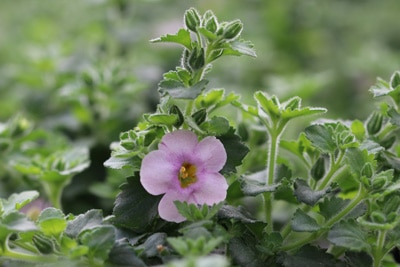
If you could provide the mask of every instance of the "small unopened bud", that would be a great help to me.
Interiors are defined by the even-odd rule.
[[[392,76],[390,80],[390,85],[392,89],[396,89],[396,87],[400,85],[400,72],[398,71],[396,71]]]
[[[208,18],[206,22],[205,23],[205,28],[209,31],[213,33],[215,33],[216,32],[218,28],[218,24],[217,20],[215,16],[211,16],[213,17]]]
[[[205,108],[204,108],[202,109],[201,109],[192,114],[192,117],[195,121],[197,125],[199,125],[204,122],[207,116],[207,112]]]
[[[372,181],[372,189],[378,190],[379,189],[383,188],[385,186],[386,182],[386,177],[378,176],[379,177],[375,177]]]
[[[381,146],[385,148],[385,149],[389,149],[394,144],[396,140],[396,136],[392,135],[394,136],[390,136],[385,138],[379,142]]]
[[[367,122],[367,130],[370,135],[373,135],[379,132],[382,126],[383,120],[383,116],[381,113],[377,112],[373,112],[369,118]]]
[[[384,213],[377,211],[373,211],[375,212],[372,212],[370,216],[373,222],[378,223],[384,223],[386,222],[386,218],[385,214],[382,214]]]
[[[173,125],[178,128],[182,125],[184,121],[184,117],[180,109],[175,105],[174,105],[172,106],[171,107],[169,111],[170,114],[174,114],[177,115],[178,119],[176,123]]]
[[[317,181],[321,179],[324,176],[325,172],[325,160],[323,157],[319,157],[315,163],[312,167],[310,171],[310,173],[313,179]]]
[[[295,110],[300,108],[301,100],[299,97],[295,97],[291,99],[286,102],[285,109]]]
[[[184,18],[186,27],[190,30],[194,32],[197,32],[197,27],[200,26],[200,17],[196,9],[193,8],[189,8],[185,13]]]
[[[241,21],[239,20],[235,20],[225,25],[222,35],[224,39],[231,40],[236,39],[240,34],[243,28],[243,25]]]
[[[202,48],[196,47],[196,48],[192,50],[189,56],[188,61],[189,66],[191,70],[195,71],[200,69],[204,67],[205,63],[205,58],[204,49]]]
[[[362,175],[368,178],[371,178],[373,175],[373,168],[371,164],[371,162],[370,164],[369,162],[365,164],[362,169],[361,172]]]

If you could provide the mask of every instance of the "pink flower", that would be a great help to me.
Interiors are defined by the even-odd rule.
[[[140,179],[143,186],[150,194],[155,195],[164,194],[159,204],[158,209],[160,217],[168,221],[181,222],[186,219],[180,214],[175,206],[174,201],[185,201],[189,203],[211,205],[225,200],[227,192],[228,184],[224,177],[219,172],[225,164],[227,157],[223,144],[216,137],[206,137],[199,142],[197,137],[193,132],[186,130],[179,130],[165,135],[162,139],[157,150],[151,152],[143,158],[140,174]]]

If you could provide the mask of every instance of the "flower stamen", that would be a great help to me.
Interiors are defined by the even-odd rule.
[[[181,167],[179,173],[179,178],[180,184],[182,188],[185,188],[191,184],[195,183],[197,181],[196,172],[196,166],[189,163],[184,163]]]

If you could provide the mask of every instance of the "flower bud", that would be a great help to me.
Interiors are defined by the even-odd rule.
[[[184,49],[181,62],[182,67],[187,70],[191,70],[191,69],[188,62],[189,61],[190,51],[188,49]]]
[[[371,178],[372,177],[374,172],[371,163],[367,162],[369,163],[366,163],[363,167],[361,171],[362,176],[364,176],[368,178]]]
[[[235,20],[225,25],[222,35],[223,38],[229,40],[233,40],[237,38],[240,34],[243,28],[243,25],[241,21],[239,20]]]
[[[171,107],[169,111],[170,114],[174,114],[177,115],[178,119],[176,123],[173,125],[178,128],[183,124],[184,120],[183,114],[182,113],[180,109],[175,105],[171,106]]]
[[[380,113],[375,111],[375,112],[372,113],[367,122],[367,130],[370,135],[373,135],[379,132],[382,126],[383,120],[383,115]]]
[[[386,177],[378,176],[379,177],[375,177],[372,181],[372,189],[378,190],[379,189],[383,188],[385,186],[386,182]]]
[[[202,109],[201,109],[192,114],[192,118],[193,118],[197,125],[199,125],[204,122],[207,116],[207,112],[205,108],[204,108]]]
[[[216,32],[218,28],[218,24],[217,20],[215,16],[213,16],[209,18],[205,23],[205,28],[209,31],[213,33],[215,33]]]
[[[396,221],[397,217],[398,217],[397,212],[392,212],[388,214],[386,220],[388,223],[392,223],[392,222]]]
[[[385,214],[384,214],[381,212],[377,211],[373,211],[370,216],[373,222],[378,223],[384,223],[386,222],[386,218]]]
[[[323,157],[319,157],[315,163],[312,167],[310,171],[310,173],[313,179],[317,181],[321,179],[324,176],[325,172],[325,160]]]
[[[35,234],[34,236],[33,234],[32,241],[33,243],[39,251],[43,254],[49,254],[53,252],[54,250],[54,244],[52,240],[44,235],[40,234]]]
[[[400,72],[398,71],[396,71],[392,76],[390,80],[390,85],[392,89],[394,89],[398,86],[400,85]]]
[[[191,70],[195,71],[200,69],[204,67],[205,63],[205,59],[204,50],[203,48],[195,47],[191,52],[188,59],[188,63]]]
[[[197,27],[200,26],[200,17],[196,9],[192,8],[191,8],[187,10],[184,15],[185,24],[188,29],[194,32],[197,32]]]
[[[300,108],[301,100],[299,97],[295,97],[287,101],[285,105],[285,109],[295,110]]]
[[[396,136],[392,135],[394,136],[390,136],[385,138],[379,142],[381,146],[385,148],[385,149],[389,149],[393,145],[396,140]]]

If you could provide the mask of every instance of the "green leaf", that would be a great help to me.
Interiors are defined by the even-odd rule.
[[[146,267],[147,265],[137,256],[134,248],[124,239],[125,240],[118,240],[114,245],[111,250],[109,254],[109,257],[107,261],[111,266],[120,267],[130,267],[134,266],[141,267]]]
[[[50,207],[43,210],[39,215],[37,223],[41,230],[45,235],[58,236],[65,230],[67,226],[67,222],[64,215],[61,210],[54,208]]]
[[[375,85],[371,86],[370,91],[373,95],[374,97],[378,97],[387,95],[391,92],[394,91],[390,88],[390,84],[381,78],[378,77]]]
[[[241,189],[245,195],[251,196],[255,196],[261,193],[268,192],[274,192],[280,185],[281,184],[267,185],[265,183],[260,181],[264,181],[266,176],[267,176],[267,172],[268,171],[264,170],[263,171],[257,172],[250,175],[244,175],[240,180]]]
[[[365,136],[366,133],[364,125],[361,121],[356,119],[356,120],[353,121],[350,128],[351,128],[352,133],[355,135],[358,140],[363,140]]]
[[[24,206],[29,203],[36,199],[39,195],[40,194],[36,191],[24,191],[24,192],[12,194],[7,200],[3,199],[0,199],[0,215],[1,217],[3,213],[5,215],[7,214],[14,211],[19,210]]]
[[[143,249],[144,249],[142,253],[148,258],[158,256],[159,254],[159,250],[158,252],[157,246],[164,245],[166,244],[167,233],[154,233],[146,239],[146,240],[143,244]]]
[[[145,117],[145,119],[149,122],[156,125],[163,125],[172,126],[176,123],[177,123],[179,117],[175,114],[152,114]]]
[[[249,237],[246,235],[241,235],[244,237],[235,237],[229,240],[228,248],[229,254],[232,258],[235,266],[263,267],[265,266],[265,262],[261,259],[261,255],[254,245],[255,241],[253,241],[254,237]]]
[[[73,238],[77,238],[81,232],[92,229],[101,225],[103,220],[103,215],[102,210],[97,210],[93,209],[88,211],[85,214],[81,214],[75,218],[71,221],[69,221],[66,229],[65,232],[68,236]]]
[[[158,205],[162,196],[154,196],[149,194],[143,187],[137,174],[133,177],[128,177],[126,183],[121,186],[121,193],[117,196],[113,212],[115,216],[113,223],[117,226],[129,229],[138,233],[144,233],[152,228],[153,223],[158,215]]]
[[[180,44],[187,48],[187,49],[191,50],[192,48],[191,41],[192,43],[189,31],[184,29],[180,29],[177,34],[173,35],[167,34],[155,39],[150,40],[150,42],[156,43],[165,42],[170,42]]]
[[[5,215],[0,222],[0,232],[7,230],[11,233],[11,231],[14,232],[27,232],[37,230],[37,228],[35,224],[31,221],[23,214],[19,212],[15,211],[12,211]],[[0,236],[3,236],[4,233],[0,233]]]
[[[314,232],[320,230],[321,228],[318,224],[316,220],[308,215],[303,211],[301,209],[297,209],[292,219],[292,229],[297,232]]]
[[[343,247],[353,251],[362,251],[371,252],[371,247],[368,241],[368,234],[360,228],[360,224],[358,224],[354,219],[350,219],[345,221],[342,221],[333,226],[333,228],[329,231],[328,236],[328,240],[335,245]]]
[[[390,121],[393,124],[400,127],[400,114],[392,107],[390,107],[390,108],[387,113],[388,113],[389,117],[391,118]]]
[[[259,91],[258,91],[254,93],[254,97],[257,102],[259,109],[261,109],[272,117],[278,118],[281,114],[280,105],[279,101],[275,96],[269,97],[266,93]],[[259,111],[258,114],[262,114]]]
[[[216,104],[220,101],[221,101],[224,95],[225,91],[224,89],[213,89],[211,90],[205,94],[202,94],[197,97],[195,101],[197,109],[198,108],[207,108],[212,106]]]
[[[204,79],[190,87],[187,87],[181,82],[173,80],[164,80],[159,83],[159,92],[163,95],[167,94],[174,98],[179,99],[194,99],[200,95],[205,88],[209,81]]]
[[[224,117],[216,116],[205,122],[200,126],[204,131],[210,134],[218,136],[226,134],[230,129],[229,121],[225,118]]]
[[[313,206],[322,198],[327,195],[330,191],[330,187],[319,191],[313,191],[309,186],[305,180],[299,178],[295,180],[294,185],[294,189],[295,187],[294,193],[298,201],[302,202],[308,205]]]
[[[305,131],[306,137],[311,141],[313,145],[323,152],[326,153],[333,153],[336,149],[336,144],[331,131],[325,125],[315,124],[317,125],[312,125],[306,128]]]
[[[341,211],[349,204],[350,200],[348,199],[345,200],[340,198],[334,197],[330,197],[332,198],[325,198],[323,202],[319,203],[319,206],[320,214],[324,216],[326,221],[330,219],[336,215]],[[366,210],[366,204],[362,203],[361,203],[355,207],[351,212],[346,215],[346,218],[356,218],[364,214]]]
[[[246,214],[248,213],[244,211],[240,208],[241,207],[237,208],[229,205],[226,205],[222,206],[218,213],[218,218],[221,219],[232,219],[237,220],[244,223],[256,223],[257,221],[250,217],[250,215]]]
[[[200,205],[198,205],[191,203],[176,201],[174,203],[178,210],[181,215],[185,217],[188,221],[192,221],[207,220],[211,219],[220,210],[224,203],[222,202],[210,206],[206,204]]]
[[[224,166],[220,173],[226,174],[227,173],[236,172],[236,167],[242,164],[242,161],[247,154],[249,150],[247,146],[242,143],[240,137],[234,133],[234,128],[231,127],[229,131],[222,135],[216,136],[223,144],[227,154],[227,160]]]
[[[345,254],[345,258],[348,263],[350,267],[360,267],[371,266],[373,265],[373,261],[371,257],[372,256],[367,253],[363,252],[359,252],[347,251]]]
[[[327,112],[327,109],[323,108],[315,107],[307,107],[303,108],[294,110],[284,110],[282,113],[282,119],[286,119],[286,120],[295,118],[300,117],[314,115],[325,113]]]
[[[90,259],[94,259],[98,262],[100,260],[105,261],[108,257],[109,253],[114,245],[115,239],[115,227],[108,225],[104,225],[95,228],[84,233],[80,238],[81,243],[89,248],[88,255]]]
[[[226,44],[224,48],[223,55],[230,55],[239,56],[244,55],[252,57],[257,57],[256,53],[254,49],[254,45],[249,41],[240,40],[236,40]]]
[[[337,267],[336,261],[333,256],[315,247],[310,245],[306,245],[301,248],[294,254],[282,254],[278,259],[281,264],[285,267],[313,266]]]

